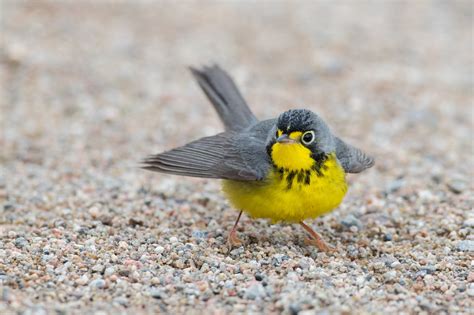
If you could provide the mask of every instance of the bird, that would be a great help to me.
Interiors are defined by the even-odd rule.
[[[217,64],[199,68],[189,67],[190,71],[216,111],[225,128],[223,132],[195,140],[185,145],[157,154],[150,155],[141,161],[141,167],[146,170],[176,175],[222,180],[222,191],[238,212],[237,218],[227,238],[227,242],[230,247],[241,246],[242,242],[237,235],[238,224],[243,212],[252,218],[268,219],[270,224],[284,223],[301,225],[308,235],[304,243],[317,247],[319,251],[328,252],[336,250],[324,241],[323,237],[304,222],[328,213],[340,205],[348,189],[346,173],[360,173],[374,165],[374,158],[334,135],[321,117],[308,109],[290,109],[273,119],[259,120],[252,112],[231,76]]]

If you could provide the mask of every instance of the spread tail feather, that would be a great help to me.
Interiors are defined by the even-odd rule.
[[[232,79],[227,73],[218,66],[215,65],[211,67],[205,67],[200,70],[190,67],[191,72],[206,95],[213,105],[224,125],[226,130],[241,130],[253,124],[258,122],[258,120],[251,111]]]

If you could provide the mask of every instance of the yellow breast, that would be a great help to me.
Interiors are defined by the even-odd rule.
[[[274,144],[271,156],[275,166],[268,176],[266,180],[257,182],[223,180],[223,190],[236,209],[243,210],[253,218],[267,218],[275,223],[280,221],[289,222],[298,222],[305,219],[317,217],[330,211],[339,205],[347,190],[347,184],[345,178],[345,173],[334,154],[330,154],[320,165],[315,164],[308,149],[289,145]]]

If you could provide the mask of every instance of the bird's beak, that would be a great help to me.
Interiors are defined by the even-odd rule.
[[[276,140],[278,143],[287,144],[296,143],[296,141],[288,136],[287,134],[282,134],[281,136],[276,139]]]

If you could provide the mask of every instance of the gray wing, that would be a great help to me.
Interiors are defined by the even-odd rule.
[[[335,137],[336,141],[336,155],[342,166],[347,173],[358,173],[364,170],[373,166],[375,162],[373,158],[367,155],[359,149],[347,144],[339,138]]]
[[[258,122],[257,118],[255,117],[230,76],[218,66],[216,65],[210,67],[205,67],[201,70],[196,69],[191,67],[190,69],[193,75],[204,92],[213,105],[223,123],[224,123],[226,130],[242,130]]]
[[[143,160],[143,164],[142,168],[153,171],[184,176],[240,180],[261,180],[265,178],[270,165],[268,161],[263,140],[258,137],[247,134],[238,134],[231,132],[224,132],[214,136],[202,138],[185,145],[160,154],[152,155]]]

